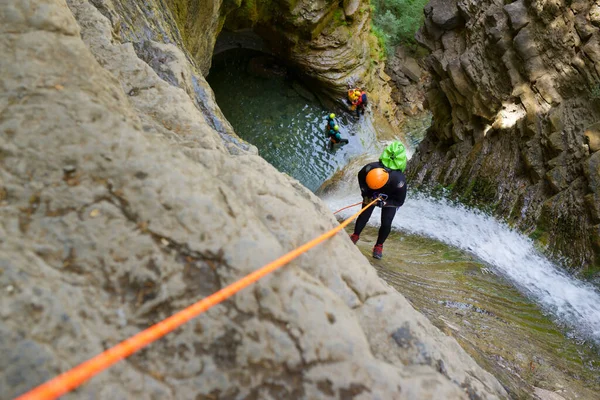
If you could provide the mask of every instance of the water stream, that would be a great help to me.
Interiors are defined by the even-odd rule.
[[[384,259],[376,262],[369,256],[378,224],[378,210],[372,218],[372,224],[361,237],[359,247],[386,281],[407,297],[411,303],[441,329],[453,337],[483,366],[500,379],[514,398],[532,398],[533,386],[549,390],[565,398],[596,399],[600,384],[600,295],[596,288],[569,276],[539,253],[531,241],[490,216],[442,199],[436,199],[412,192],[409,186],[409,197],[394,221],[395,230],[384,246]],[[324,122],[328,111],[289,73],[275,64],[268,79],[251,64],[260,53],[237,50],[220,55],[208,78],[222,110],[242,138],[257,146],[261,155],[280,170],[294,177],[314,192],[329,178],[319,193],[334,211],[359,200],[356,172],[365,163],[374,160],[384,144],[377,142],[375,131],[368,118],[340,117],[342,136],[350,139],[349,145],[330,151],[326,148],[327,140],[324,134]],[[408,124],[408,146],[416,145],[428,120],[424,118]],[[349,210],[341,216],[349,216],[353,211]]]
[[[378,261],[371,258],[370,253],[377,236],[377,229],[371,227],[362,233],[359,248],[377,270],[381,277],[405,296],[415,308],[428,317],[432,323],[450,336],[454,337],[477,362],[501,381],[513,398],[522,399],[532,398],[533,386],[554,392],[566,399],[598,399],[597,392],[600,387],[600,360],[596,347],[589,342],[567,336],[561,324],[556,324],[551,316],[526,296],[509,280],[472,254],[429,238],[402,231],[393,232],[385,245],[384,258]]]

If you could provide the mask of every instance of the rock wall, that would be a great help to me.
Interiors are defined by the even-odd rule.
[[[185,45],[205,76],[209,73],[214,45],[221,32],[243,32],[252,31],[262,38],[270,52],[285,61],[303,77],[304,82],[319,94],[323,103],[333,107],[344,108],[343,100],[349,87],[359,86],[368,90],[374,118],[381,130],[392,131],[390,126],[397,126],[399,122],[395,118],[396,106],[391,100],[391,87],[387,84],[389,77],[383,72],[384,64],[378,61],[376,41],[370,32],[370,8],[368,0],[300,0],[296,1],[278,0],[226,0],[222,1],[202,0],[168,0],[169,7],[179,26]],[[212,4],[203,6],[204,1]]]
[[[393,100],[398,107],[396,113],[396,120],[403,122],[412,117],[417,117],[426,113],[424,105],[426,97],[425,94],[429,83],[430,77],[420,64],[420,60],[410,55],[404,47],[398,46],[386,62],[385,71],[391,79],[392,93],[391,95]]]
[[[485,204],[512,224],[549,247],[554,254],[568,256],[570,265],[600,267],[600,150],[598,145],[600,112],[600,34],[599,3],[594,1],[522,0],[508,2],[497,0],[432,0],[425,8],[425,24],[417,38],[432,51],[426,62],[434,81],[428,93],[428,104],[434,115],[434,125],[409,166],[413,182],[443,185],[468,203]]]
[[[142,52],[137,43],[123,41],[118,33],[124,17],[109,0],[18,0],[3,3],[0,9],[0,256],[0,393],[11,398],[230,283],[337,224],[327,207],[313,194],[215,127],[219,114],[210,115],[212,95],[184,52],[172,43],[150,41]],[[284,268],[93,379],[68,398],[135,399],[347,399],[502,398],[507,395],[496,379],[480,368],[454,341],[437,330],[399,294],[382,282],[346,236],[339,235]],[[153,22],[159,26],[171,18],[156,7]]]

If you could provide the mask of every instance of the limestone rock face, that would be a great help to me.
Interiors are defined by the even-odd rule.
[[[185,46],[195,60],[201,72],[206,76],[210,68],[213,50],[217,36],[222,27],[225,17],[226,12],[240,6],[241,0],[167,0],[166,2],[175,20],[176,25],[180,32]],[[155,9],[160,7],[160,2],[156,2]],[[161,9],[161,14],[169,11]],[[125,10],[130,7],[124,7]]]
[[[370,9],[366,0],[357,0],[342,2],[330,0],[301,0],[297,1],[273,0],[242,1],[238,0],[203,0],[199,2],[195,0],[169,0],[167,2],[181,32],[184,43],[199,66],[204,75],[208,74],[216,38],[223,29],[234,31],[242,29],[251,29],[258,33],[268,44],[272,52],[295,65],[307,76],[330,90],[336,90],[338,94],[343,94],[350,79],[363,84],[370,79],[371,61],[369,55],[368,37],[370,28]]]
[[[398,46],[395,52],[386,62],[386,72],[390,77],[392,89],[392,98],[398,106],[395,118],[399,121],[404,121],[409,117],[421,115],[425,113],[424,103],[426,98],[425,91],[429,78],[429,74],[421,67],[416,59],[406,54],[404,47]]]
[[[599,147],[596,123],[600,120],[600,35],[596,22],[597,6],[593,1],[516,1],[512,2],[459,0],[450,2],[432,1],[426,8],[426,22],[416,38],[432,51],[426,63],[434,81],[428,90],[428,103],[434,115],[434,125],[408,168],[415,183],[440,184],[451,188],[454,194],[474,203],[492,205],[493,210],[527,233],[532,233],[555,252],[570,257],[574,266],[594,264],[600,266],[597,228],[600,202],[585,199],[599,199],[598,171],[586,167]]]
[[[127,7],[128,2],[121,0],[112,0],[118,14],[130,15],[127,19],[146,26],[142,31],[147,36],[164,36],[170,41],[188,49],[190,58],[194,60],[200,72],[205,76],[209,73],[215,43],[225,36],[238,35],[238,44],[266,51],[280,58],[301,74],[306,84],[318,93],[323,103],[335,107],[346,107],[343,101],[349,88],[357,85],[369,91],[373,119],[379,130],[390,132],[399,122],[395,119],[396,105],[391,99],[392,89],[382,75],[384,66],[378,58],[370,29],[370,8],[368,0],[348,0],[343,2],[332,0],[254,0],[250,1],[234,0],[167,0],[168,9],[161,13],[153,12],[161,9],[162,3],[156,0],[150,0],[137,7]],[[179,31],[182,39],[172,37],[173,31]],[[166,21],[157,25],[153,20],[157,17]],[[254,42],[257,37],[261,43],[257,46]],[[149,10],[143,13],[138,8]],[[155,33],[154,25],[160,29]]]
[[[166,43],[149,33],[144,43],[123,42],[118,34],[122,19],[138,11],[124,11],[111,0],[24,0],[5,3],[0,12],[0,110],[0,355],[0,392],[9,399],[208,295],[338,224],[324,204],[296,181],[280,173],[227,132],[208,87],[175,39]],[[410,306],[404,298],[382,282],[346,236],[340,234],[287,266],[93,379],[67,398],[124,399],[339,399],[503,398],[507,395],[496,379],[480,368],[453,339],[442,334]],[[159,26],[170,19],[155,8],[153,23]]]

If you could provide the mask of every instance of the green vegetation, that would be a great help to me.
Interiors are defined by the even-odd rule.
[[[371,48],[371,59],[374,63],[376,59],[378,61],[383,61],[387,57],[388,51],[386,45],[387,41],[385,33],[379,28],[374,25],[371,30],[372,35],[370,35],[369,40],[369,45]]]
[[[415,47],[416,43],[414,36],[417,31],[423,22],[423,8],[429,0],[371,0],[373,14],[373,32],[382,44],[386,54],[392,54],[395,47],[401,44],[410,47]]]

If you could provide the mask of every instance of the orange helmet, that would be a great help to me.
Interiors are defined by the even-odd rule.
[[[389,173],[385,169],[381,168],[375,168],[368,172],[366,176],[366,182],[368,187],[373,190],[377,190],[380,189],[386,185],[389,179]]]

